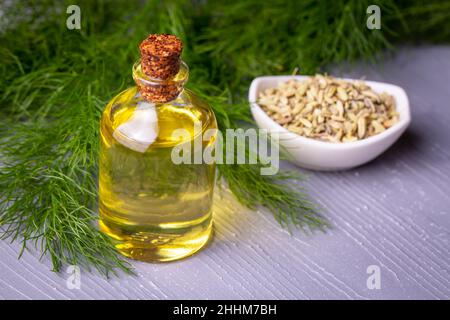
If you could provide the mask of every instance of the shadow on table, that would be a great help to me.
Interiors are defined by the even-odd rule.
[[[422,153],[426,153],[429,146],[423,137],[417,132],[413,128],[409,128],[400,138],[400,139],[389,148],[382,154],[378,157],[372,161],[360,167],[362,169],[368,167],[380,165],[394,166],[396,161],[402,160],[400,161],[408,162],[415,159],[416,155]]]

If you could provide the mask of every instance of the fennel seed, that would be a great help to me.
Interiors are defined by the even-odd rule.
[[[365,139],[371,136],[381,133],[398,122],[399,116],[396,110],[394,97],[386,93],[378,94],[362,81],[351,82],[324,75],[316,75],[304,81],[291,80],[281,83],[275,88],[270,88],[260,93],[257,102],[270,117],[288,130],[306,137],[332,142],[350,142]]]

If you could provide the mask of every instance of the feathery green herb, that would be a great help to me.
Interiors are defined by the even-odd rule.
[[[259,75],[290,73],[296,66],[305,74],[316,72],[328,64],[359,58],[369,58],[398,39],[449,41],[449,1],[412,1],[395,3],[391,0],[377,1],[382,10],[382,30],[367,30],[366,25],[366,8],[372,1],[349,0],[323,1],[308,0],[274,1],[249,0],[245,1],[77,1],[82,13],[82,30],[67,30],[66,25],[66,8],[72,1],[0,1],[1,14],[0,31],[0,221],[2,238],[21,242],[24,251],[32,244],[51,258],[55,272],[65,264],[78,264],[88,268],[93,267],[106,275],[120,271],[131,272],[131,266],[117,254],[109,239],[97,231],[95,226],[98,137],[98,121],[106,102],[123,89],[133,84],[130,74],[131,65],[138,57],[137,44],[149,33],[165,32],[180,35],[186,46],[183,56],[191,68],[189,87],[201,94],[213,106],[221,129],[236,128],[243,122],[252,123],[246,99],[246,91],[252,78]],[[218,170],[240,202],[251,208],[261,205],[269,209],[283,226],[295,225],[305,229],[322,228],[327,224],[318,214],[302,189],[290,183],[303,180],[300,175],[284,171],[274,176],[259,175],[261,164],[253,165],[220,165]],[[427,23],[412,26],[416,16]]]

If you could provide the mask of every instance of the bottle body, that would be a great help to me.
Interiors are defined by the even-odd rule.
[[[212,231],[212,205],[215,180],[215,163],[177,163],[174,159],[174,149],[182,145],[191,150],[200,142],[201,150],[213,147],[216,135],[211,135],[206,139],[202,138],[205,131],[218,128],[212,110],[192,93],[185,89],[172,101],[165,103],[152,103],[143,98],[136,87],[123,91],[109,103],[103,112],[100,131],[101,141],[99,168],[99,201],[100,229],[113,238],[119,251],[126,256],[143,261],[171,261],[191,255],[207,243]],[[185,134],[175,134],[180,128]]]

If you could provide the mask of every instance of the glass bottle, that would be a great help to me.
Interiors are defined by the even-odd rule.
[[[166,60],[167,52],[171,50],[170,41],[180,41],[169,35],[151,35],[145,41],[152,41],[152,47],[160,57],[153,59],[141,48],[141,59],[133,67],[133,77],[137,85],[120,93],[108,103],[102,115],[100,131],[101,144],[99,170],[99,199],[100,229],[114,240],[119,251],[127,257],[147,261],[171,261],[191,255],[200,249],[208,242],[212,232],[212,205],[215,180],[215,163],[208,162],[194,163],[180,163],[174,160],[174,148],[187,147],[194,154],[194,145],[201,146],[200,151],[214,146],[216,135],[203,136],[207,130],[216,130],[217,126],[214,114],[209,106],[184,87],[187,80],[189,71],[187,66],[179,57],[181,50]],[[168,45],[164,42],[167,37],[171,37]],[[184,134],[174,134],[181,129]],[[151,75],[161,76],[156,78]]]

